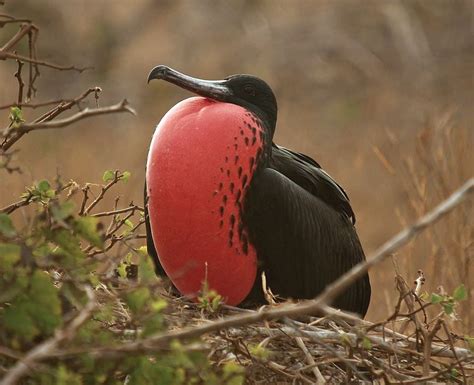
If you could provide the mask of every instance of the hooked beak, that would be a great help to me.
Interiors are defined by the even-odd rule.
[[[154,79],[161,79],[197,94],[201,96],[221,101],[226,101],[233,94],[230,88],[226,84],[225,80],[212,81],[195,78],[181,73],[164,65],[160,65],[153,68],[148,76],[148,83]]]

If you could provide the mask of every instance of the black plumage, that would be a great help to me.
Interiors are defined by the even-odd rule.
[[[234,75],[222,81],[207,81],[195,79],[163,66],[158,66],[149,74],[149,79],[157,78],[169,81],[203,96],[240,105],[247,109],[258,126],[263,128],[264,143],[261,156],[256,159],[257,165],[246,190],[240,214],[243,228],[248,236],[248,241],[256,248],[259,265],[257,279],[244,304],[265,304],[261,283],[261,272],[265,272],[267,284],[275,294],[285,298],[303,299],[315,297],[328,285],[365,258],[363,250],[355,229],[355,216],[346,193],[311,157],[273,144],[272,140],[276,124],[277,112],[276,100],[270,87],[260,79],[249,75]],[[365,315],[370,301],[371,289],[368,275],[365,275],[337,298],[333,306]],[[154,247],[146,210],[148,250],[155,263],[158,275],[164,273]]]

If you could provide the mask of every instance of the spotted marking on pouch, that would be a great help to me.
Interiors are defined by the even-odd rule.
[[[244,255],[248,255],[249,251],[249,244],[248,235],[244,225],[241,220],[243,207],[243,199],[248,188],[254,171],[261,157],[263,152],[261,148],[255,149],[259,138],[263,143],[265,136],[261,129],[261,122],[256,116],[250,113],[246,113],[240,127],[238,127],[239,132],[233,138],[232,143],[226,146],[226,153],[224,159],[226,167],[220,167],[220,171],[223,177],[227,176],[230,180],[220,180],[217,189],[213,192],[213,196],[219,195],[219,229],[225,233],[229,247],[233,248],[237,254]],[[241,159],[247,159],[244,164],[238,164]],[[233,180],[236,175],[239,182]],[[247,152],[255,150],[254,154]],[[230,205],[231,201],[235,204]]]

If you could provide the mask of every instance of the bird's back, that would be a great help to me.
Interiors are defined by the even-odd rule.
[[[272,156],[267,165],[259,170],[248,192],[244,212],[244,221],[248,229],[250,239],[258,252],[260,272],[265,271],[268,285],[274,293],[283,297],[298,298],[312,298],[319,294],[326,286],[352,267],[366,258],[353,224],[355,218],[347,196],[340,186],[309,157],[275,145],[272,149]],[[367,275],[351,287],[335,301],[334,306],[365,315],[370,299],[370,283]],[[247,300],[251,302],[263,302],[263,295],[257,282]]]

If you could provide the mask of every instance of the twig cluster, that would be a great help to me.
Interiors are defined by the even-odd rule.
[[[11,108],[10,123],[0,134],[0,167],[10,173],[19,169],[10,164],[13,152],[9,151],[25,134],[35,130],[66,127],[73,123],[83,119],[99,115],[122,112],[136,113],[125,99],[115,105],[99,108],[98,103],[99,94],[101,91],[100,87],[92,87],[73,99],[64,99],[35,103],[31,103],[31,99],[36,95],[35,83],[40,75],[39,66],[47,67],[57,70],[73,70],[81,72],[86,69],[73,66],[63,66],[37,59],[36,43],[39,29],[31,20],[16,18],[8,15],[0,14],[0,29],[8,24],[19,24],[19,30],[11,39],[0,48],[0,60],[12,59],[17,61],[17,70],[14,75],[17,80],[18,88],[16,101],[0,107],[0,109]],[[27,107],[36,108],[49,106],[54,104],[54,107],[37,117],[31,122],[27,122],[23,119],[22,108]],[[24,38],[28,38],[28,52],[27,56],[17,54],[14,49]],[[81,108],[81,102],[91,94],[95,96],[96,108]],[[79,107],[79,112],[62,120],[54,120],[60,115],[75,106]],[[24,63],[28,63],[28,79],[26,84],[22,76]]]

